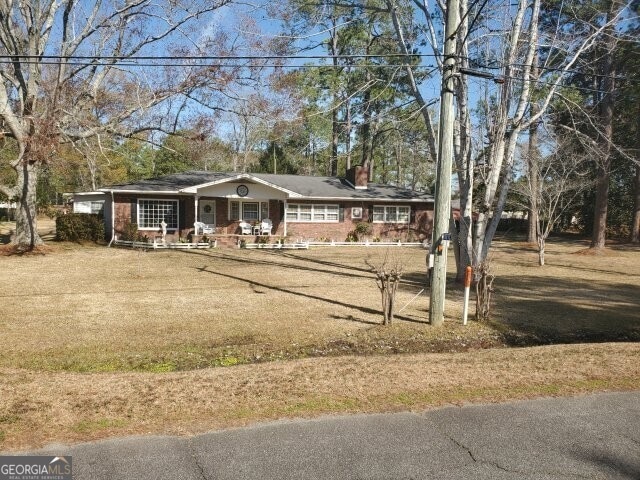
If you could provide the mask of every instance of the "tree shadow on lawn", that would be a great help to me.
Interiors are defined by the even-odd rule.
[[[248,256],[237,256],[220,252],[213,253],[202,250],[184,250],[183,253],[203,256],[207,258],[218,258],[251,266],[261,265],[266,266],[298,270],[352,278],[359,278],[375,280],[375,277],[369,269],[355,267],[355,266],[342,264],[314,259],[283,253],[276,250],[272,251],[263,251],[264,253],[275,256],[273,260],[258,259]],[[347,271],[341,271],[305,266],[277,261],[277,257],[285,257],[297,261],[303,261],[340,268]],[[419,286],[425,282],[413,281],[414,275],[407,275],[402,278],[401,284]]]
[[[506,342],[511,345],[524,345],[562,343],[578,343],[622,341],[640,341],[640,286],[626,283],[614,283],[589,280],[527,276],[501,276],[496,278],[494,299],[496,312],[500,318],[499,322],[509,329],[504,333]]]
[[[353,265],[347,265],[335,262],[306,257],[287,252],[283,252],[279,254],[284,257],[293,259],[297,261],[314,263],[316,264],[335,267],[340,268],[348,269],[353,271],[366,272],[370,272],[370,268],[361,267],[357,267]]]
[[[629,277],[635,277],[640,278],[640,274],[625,272],[620,272],[610,269],[600,269],[578,265],[574,263],[570,264],[564,263],[555,260],[552,262],[548,262],[548,267],[567,269],[571,271],[577,271],[595,273],[600,273],[612,275],[623,275]],[[526,261],[512,261],[501,259],[498,263],[505,265],[509,265],[524,268],[540,269],[539,265]]]
[[[182,250],[183,253],[202,256],[209,259],[217,258],[238,263],[245,264],[249,266],[256,266],[260,265],[274,267],[292,269],[347,277],[368,278],[375,279],[371,274],[359,274],[354,272],[362,272],[369,273],[369,270],[359,269],[348,265],[332,264],[335,266],[349,271],[343,272],[334,270],[315,268],[294,264],[276,261],[276,257],[272,260],[258,259],[252,256],[237,256],[220,252],[209,252],[202,250]],[[274,251],[264,251],[264,252],[274,256]],[[303,260],[303,258],[298,258],[293,255],[292,259],[297,260]]]
[[[247,283],[255,290],[256,287],[275,291],[306,298],[361,311],[368,314],[382,316],[382,311],[364,306],[346,303],[333,298],[327,298],[320,296],[301,292],[281,287],[259,282],[253,279],[248,279],[220,272],[209,270],[207,266],[202,267],[193,267],[199,272],[212,274]],[[360,323],[367,323],[373,325],[378,325],[381,323],[357,319],[351,316],[341,317],[334,316],[334,318],[338,318],[350,321],[356,321]],[[395,315],[394,319],[416,323],[426,323],[408,316]]]

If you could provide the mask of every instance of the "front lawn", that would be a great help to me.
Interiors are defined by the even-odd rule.
[[[0,448],[18,448],[50,441],[74,441],[127,433],[193,432],[285,416],[303,416],[334,412],[355,412],[415,409],[459,401],[497,401],[514,398],[640,387],[637,343],[595,343],[639,341],[640,249],[615,245],[603,257],[584,254],[585,243],[565,240],[549,243],[547,267],[537,268],[535,251],[520,242],[496,241],[493,258],[496,281],[495,321],[485,324],[472,321],[466,328],[461,325],[462,289],[451,282],[448,287],[445,326],[437,330],[428,326],[428,296],[424,293],[409,303],[423,287],[426,251],[415,248],[319,248],[306,251],[268,251],[233,249],[177,251],[140,251],[51,242],[44,253],[0,257],[0,327],[4,344],[0,354]],[[404,265],[404,279],[398,293],[397,310],[406,306],[391,327],[382,326],[380,294],[365,262],[380,263],[385,255]],[[505,347],[542,345],[551,343],[590,343],[581,345],[513,349]]]

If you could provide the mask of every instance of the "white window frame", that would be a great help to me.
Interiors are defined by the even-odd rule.
[[[260,214],[261,206],[259,201],[249,201],[245,202],[241,202],[241,206],[242,216],[241,220],[258,221],[260,221]],[[255,206],[256,210],[255,209],[256,217],[254,218],[247,218],[245,215],[245,208],[248,204],[249,205]]]
[[[286,221],[294,223],[340,223],[340,206],[337,204],[308,204],[304,203],[298,204],[287,204],[287,208],[285,214]],[[301,215],[311,215],[308,219],[301,219]],[[337,219],[328,219],[329,215],[336,215]]]
[[[362,219],[363,213],[363,208],[361,207],[352,207],[351,210],[351,218],[354,219]]]
[[[86,200],[82,201],[74,202],[74,213],[100,214],[104,210],[105,200]]]
[[[228,217],[229,221],[241,221],[246,220],[244,217],[244,204],[258,204],[258,221],[261,221],[263,219],[269,218],[269,201],[251,200],[244,200],[230,199],[228,202]],[[238,214],[234,216],[232,213],[232,204],[238,204]],[[257,219],[251,219],[251,221],[255,221]]]
[[[404,205],[373,205],[373,214],[372,223],[388,223],[405,224],[409,224],[411,220],[411,207]],[[383,214],[383,220],[376,220],[375,217],[376,216],[375,209],[383,209],[382,216]],[[402,210],[402,216],[406,216],[406,220],[398,220],[401,216],[401,208]],[[389,218],[394,218],[394,220],[389,220]]]
[[[180,221],[179,200],[175,199],[144,198],[137,198],[137,213],[136,217],[138,228],[138,230],[160,230],[160,225],[159,221],[155,226],[150,226],[145,227],[141,226],[141,202],[156,202],[171,203],[175,204],[176,218],[176,226],[174,227],[167,225],[167,231],[176,231],[179,229]]]
[[[241,204],[241,202],[237,200],[229,200],[228,205],[228,217],[230,221],[236,221],[240,220]],[[233,212],[232,204],[237,204],[237,215],[233,215],[232,210]]]

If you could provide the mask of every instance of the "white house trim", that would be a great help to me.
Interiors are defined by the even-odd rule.
[[[189,187],[179,190],[180,193],[197,193],[201,189],[221,184],[235,182],[241,180],[250,180],[253,182],[261,184],[283,192],[293,198],[305,198],[300,194],[253,176],[245,173],[235,176],[221,179]]]
[[[123,193],[126,194],[134,194],[142,196],[143,195],[177,195],[181,192],[177,190],[170,191],[150,190],[144,191],[146,190],[127,190],[102,188],[97,190],[100,192],[105,192],[119,194]]]

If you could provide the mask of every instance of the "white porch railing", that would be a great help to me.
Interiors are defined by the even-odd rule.
[[[188,243],[178,242],[168,242],[164,243],[160,242],[149,242],[131,241],[115,240],[113,245],[131,248],[152,249],[202,249],[215,248],[217,245],[217,241],[209,242],[197,242],[193,243],[189,242]]]

